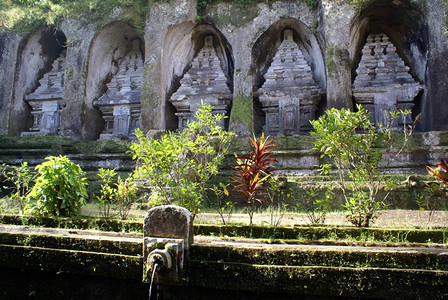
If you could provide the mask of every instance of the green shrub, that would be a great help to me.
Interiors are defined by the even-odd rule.
[[[111,217],[111,211],[113,200],[114,190],[112,186],[112,182],[116,174],[115,169],[106,169],[100,168],[98,175],[101,179],[102,182],[100,190],[100,195],[96,196],[98,203],[98,207],[100,212],[100,216],[107,218]]]
[[[306,195],[303,207],[306,213],[308,218],[312,225],[320,225],[325,223],[326,216],[330,209],[329,210],[330,203],[333,199],[333,190],[330,188],[325,191],[325,195],[323,197],[319,197],[319,192],[311,188],[310,190],[306,191],[307,197]]]
[[[274,159],[269,156],[272,154],[272,148],[276,145],[272,143],[273,139],[265,139],[264,134],[263,133],[259,140],[255,138],[249,138],[250,155],[237,156],[236,166],[234,167],[235,175],[231,177],[234,181],[234,188],[243,202],[249,215],[250,225],[253,225],[253,215],[255,211],[257,202],[259,204],[263,202],[262,193],[265,189],[264,186],[270,177],[271,174],[275,169],[273,165]]]
[[[391,153],[393,149],[392,125],[397,118],[401,117],[406,121],[410,111],[389,112],[389,124],[378,124],[378,128],[371,122],[369,114],[362,106],[358,106],[358,112],[353,112],[346,109],[338,110],[334,108],[327,110],[325,115],[321,116],[318,120],[311,121],[313,128],[311,135],[316,138],[315,149],[322,151],[322,157],[329,157],[333,164],[321,164],[320,171],[325,174],[329,174],[333,165],[337,168],[338,179],[335,183],[342,191],[345,202],[345,207],[348,211],[347,219],[353,224],[360,227],[368,227],[375,217],[375,213],[382,207],[390,192],[386,192],[383,197],[380,192],[383,187],[390,189],[398,184],[393,177],[387,177],[379,172],[379,167],[383,160],[381,149],[376,146],[381,145],[388,145]],[[408,138],[414,127],[405,123],[403,128],[404,140],[399,151],[395,152],[397,156],[405,146]]]
[[[120,216],[122,220],[128,219],[127,218],[130,210],[132,206],[137,200],[137,188],[134,183],[131,176],[126,179],[127,180],[122,180],[119,175],[116,185],[116,190],[115,188],[113,196],[118,206]]]
[[[200,105],[200,108],[195,115],[195,119],[189,122],[186,128],[180,132],[169,132],[158,140],[144,136],[143,132],[137,128],[135,134],[138,141],[131,144],[134,159],[138,159],[134,177],[152,190],[151,201],[153,205],[166,204],[175,204],[189,209],[195,217],[205,196],[206,184],[212,175],[216,175],[227,153],[231,140],[235,137],[235,133],[227,132],[218,124],[226,117],[222,114],[212,114],[212,107],[208,105]]]
[[[72,216],[78,214],[80,209],[85,203],[88,196],[86,191],[87,181],[85,174],[78,165],[72,162],[65,156],[48,156],[45,161],[37,166],[38,175],[36,183],[30,192],[29,196],[38,202],[28,205],[28,209],[32,212],[43,215]]]
[[[28,162],[24,162],[19,166],[9,166],[5,164],[0,166],[0,173],[4,181],[12,183],[12,186],[7,185],[2,187],[5,189],[12,189],[13,191],[9,194],[8,198],[14,205],[18,205],[21,213],[24,214],[24,210],[27,199],[27,195],[29,191],[29,187],[31,183],[34,179],[34,176],[28,166]]]

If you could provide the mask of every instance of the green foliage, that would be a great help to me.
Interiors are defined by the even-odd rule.
[[[316,0],[304,0],[304,1],[310,8],[315,9],[317,7],[318,1]]]
[[[253,113],[253,102],[252,98],[241,94],[234,97],[232,104],[232,111],[229,124],[244,123],[247,125],[248,129],[252,131],[253,125],[252,117]]]
[[[87,181],[85,174],[78,165],[72,162],[66,156],[48,156],[45,161],[37,166],[38,176],[35,184],[30,192],[29,196],[37,200],[37,204],[29,204],[28,207],[32,212],[44,215],[73,216],[79,213],[81,207],[85,202],[88,196],[86,191]]]
[[[331,188],[326,190],[323,198],[319,196],[318,190],[311,189],[306,192],[307,196],[304,203],[304,209],[306,213],[308,218],[312,225],[321,225],[325,223],[326,216],[329,211],[331,202],[333,198],[333,191]]]
[[[122,180],[120,176],[118,176],[116,187],[114,191],[114,197],[119,209],[119,213],[122,220],[127,219],[128,215],[133,203],[135,203],[137,199],[137,188],[134,183],[132,177],[128,177],[126,180]]]
[[[8,185],[2,187],[5,189],[12,189],[13,191],[9,195],[9,199],[19,205],[20,213],[24,214],[25,203],[27,202],[27,196],[29,189],[29,187],[33,180],[34,176],[28,166],[28,162],[24,162],[19,166],[9,166],[5,164],[0,166],[0,173],[4,181],[12,183],[13,187]]]
[[[226,185],[219,181],[219,186],[214,185],[207,190],[211,191],[214,195],[217,201],[213,201],[207,196],[207,200],[211,207],[215,209],[219,215],[223,224],[229,223],[232,214],[235,208],[235,203],[229,199],[228,184]],[[227,215],[227,218],[224,216]]]
[[[236,175],[231,177],[235,181],[234,188],[239,194],[239,196],[243,201],[249,215],[250,221],[251,226],[257,202],[258,204],[263,202],[261,195],[263,191],[263,187],[265,183],[269,178],[272,172],[275,168],[272,164],[276,159],[271,158],[272,148],[276,146],[272,143],[273,139],[265,139],[263,133],[259,141],[255,138],[249,138],[249,146],[252,153],[248,156],[237,156],[236,166],[234,168]]]
[[[100,190],[100,195],[96,197],[99,202],[98,206],[101,216],[108,218],[111,216],[111,209],[113,202],[114,190],[112,186],[113,179],[117,175],[114,169],[106,169],[100,168],[98,175],[101,179],[102,182]]]
[[[145,20],[147,13],[150,8],[152,3],[160,1],[171,2],[169,0],[71,0],[0,0],[0,25],[5,28],[19,32],[28,31],[41,25],[50,25],[59,27],[63,18],[73,18],[90,23],[96,23],[101,26],[104,20],[120,19],[130,24],[136,28],[139,33],[143,33],[145,25]],[[243,21],[252,21],[259,11],[255,5],[258,3],[272,3],[275,1],[269,0],[238,0],[227,2],[231,4],[232,15],[237,14],[237,18],[233,18],[233,23],[237,24],[238,20]],[[198,0],[196,5],[197,15],[195,20],[198,24],[206,21],[207,17],[207,6],[214,2],[219,2],[215,0]],[[303,0],[311,9],[317,8],[318,0]],[[119,7],[123,8],[123,13],[118,16],[113,16],[112,12],[115,7]]]
[[[113,8],[120,7],[126,9],[126,13],[124,13],[123,20],[131,24],[142,32],[144,27],[146,12],[148,9],[148,0],[142,0],[135,1],[125,0],[76,0],[72,1],[62,0],[5,0],[0,3],[0,25],[11,30],[18,31],[26,31],[41,25],[50,25],[58,27],[63,18],[77,18],[81,20],[99,20],[106,19],[111,13]]]
[[[323,157],[330,158],[337,170],[338,176],[337,184],[341,188],[345,201],[345,206],[348,211],[348,220],[353,224],[360,227],[368,227],[375,217],[375,213],[382,207],[390,192],[387,192],[383,198],[379,200],[379,190],[384,186],[390,189],[398,183],[393,179],[379,173],[379,167],[383,160],[381,149],[375,147],[379,144],[389,146],[388,150],[392,153],[393,147],[392,125],[400,115],[405,121],[410,111],[390,112],[389,121],[385,126],[378,124],[378,129],[370,120],[369,113],[362,107],[358,105],[358,111],[354,112],[344,109],[338,110],[334,108],[326,111],[324,115],[317,120],[311,121],[314,129],[310,134],[316,138],[315,149],[320,150]],[[412,133],[413,127],[405,123],[403,128],[405,139],[400,150],[396,154],[398,155],[405,146],[408,138]],[[327,174],[331,171],[332,165],[328,164],[322,164],[319,169],[323,174]]]
[[[284,216],[288,210],[290,200],[294,199],[293,198],[291,189],[286,188],[286,181],[281,181],[277,176],[271,176],[268,181],[266,190],[266,194],[268,202],[267,212],[269,213],[270,217],[270,226],[279,226]]]
[[[195,115],[195,120],[189,122],[187,126],[183,131],[175,133],[169,132],[158,140],[146,137],[141,130],[136,130],[135,134],[138,140],[130,146],[134,159],[138,159],[134,178],[142,180],[144,185],[148,186],[152,192],[151,200],[155,205],[162,204],[174,204],[182,206],[190,210],[194,216],[198,212],[206,191],[206,184],[212,175],[216,175],[227,153],[231,141],[235,137],[235,133],[227,132],[219,125],[225,117],[223,114],[212,114],[212,106],[203,104]]]

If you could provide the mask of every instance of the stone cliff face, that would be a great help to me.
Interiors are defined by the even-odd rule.
[[[77,139],[120,138],[131,138],[135,126],[154,132],[182,127],[195,110],[196,104],[202,100],[216,106],[215,111],[231,115],[230,124],[222,124],[241,133],[268,131],[271,135],[282,134],[292,135],[305,133],[309,130],[308,121],[317,117],[330,107],[352,107],[357,103],[368,105],[375,122],[382,122],[384,110],[411,108],[414,116],[421,112],[420,130],[448,130],[448,108],[446,104],[448,64],[446,59],[448,40],[445,30],[445,6],[442,0],[365,1],[361,8],[350,5],[348,1],[320,0],[312,7],[301,1],[281,1],[244,5],[228,2],[210,3],[198,11],[196,1],[178,0],[156,2],[147,10],[145,28],[138,30],[125,21],[130,19],[125,9],[113,8],[100,24],[78,19],[64,19],[58,29],[41,27],[26,34],[17,34],[4,31],[0,33],[0,134],[17,135],[34,133],[68,136]],[[41,125],[37,119],[49,102],[54,103],[52,113],[57,123]],[[54,86],[55,62],[64,57],[63,71]],[[239,115],[243,111],[252,114],[243,116],[247,121],[232,124],[232,114]],[[47,83],[45,99],[36,97]],[[233,99],[251,99],[233,106]],[[132,99],[126,96],[126,92],[132,92]]]

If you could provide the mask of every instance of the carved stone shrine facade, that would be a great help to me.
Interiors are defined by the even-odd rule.
[[[188,121],[193,118],[201,103],[212,105],[212,113],[229,115],[233,96],[228,85],[226,77],[221,67],[220,62],[213,45],[213,36],[206,36],[204,46],[193,60],[191,64],[191,68],[186,72],[181,80],[179,89],[171,96],[170,101],[176,109],[176,115],[178,119],[178,129],[181,130],[187,126]],[[224,123],[219,125],[224,127]]]
[[[273,59],[273,61],[265,75],[265,82],[259,90],[259,99],[262,105],[262,108],[266,116],[264,132],[271,135],[287,134],[285,135],[298,134],[307,132],[312,128],[309,121],[314,119],[317,106],[324,92],[315,82],[312,71],[297,43],[293,39],[293,34],[292,30],[285,30],[283,41],[280,45]]]
[[[134,130],[139,127],[139,121],[141,110],[140,100],[143,68],[143,58],[140,49],[140,40],[135,38],[132,42],[132,48],[125,56],[120,63],[116,74],[108,84],[106,93],[93,103],[102,111],[105,124],[104,131],[100,134],[100,139],[119,138],[132,138]]]
[[[370,113],[371,121],[377,124],[381,124],[386,125],[390,120],[389,112],[399,110],[411,110],[414,106],[414,99],[423,88],[409,73],[410,70],[396,52],[396,48],[390,41],[388,36],[383,33],[378,34],[370,34],[367,38],[366,42],[362,50],[362,57],[356,72],[357,75],[353,84],[353,93],[356,103],[364,106]],[[393,127],[401,127],[403,123],[412,124],[412,120],[409,114],[406,119],[400,118],[394,121]]]
[[[65,59],[65,51],[63,51],[57,59],[53,62],[51,70],[43,76],[43,78],[39,80],[39,87],[32,93],[26,96],[25,97],[25,101],[30,105],[32,109],[31,113],[33,117],[33,124],[29,131],[23,132],[21,134],[25,136],[48,135],[57,135],[59,131],[61,112],[61,108],[64,89]]]

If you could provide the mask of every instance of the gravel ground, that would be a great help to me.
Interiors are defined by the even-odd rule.
[[[371,226],[378,227],[399,227],[403,228],[418,227],[423,227],[427,228],[436,227],[448,227],[448,211],[427,211],[405,210],[385,210],[379,212],[378,217]],[[287,213],[280,219],[280,225],[292,226],[295,225],[308,225],[310,222],[306,214],[295,214]],[[332,225],[352,225],[346,220],[345,213],[331,213],[326,216],[325,224]],[[268,225],[276,222],[280,216],[272,216],[269,214],[256,214],[254,217],[254,224],[258,225],[261,224]],[[196,218],[195,222],[214,223],[222,223],[218,214],[208,213],[201,213]],[[247,214],[232,214],[230,218],[230,222],[235,223],[249,223],[249,218]]]
[[[377,227],[397,227],[404,228],[421,227],[425,228],[438,227],[448,227],[448,211],[430,211],[408,210],[384,210],[378,212],[378,217],[370,226]],[[302,225],[307,225],[311,224],[306,214],[291,213],[287,213],[282,216],[278,215],[273,215],[266,213],[254,214],[254,225],[266,225],[275,224],[281,217],[279,225],[287,226]],[[329,213],[326,217],[325,224],[330,225],[352,225],[346,219],[344,211],[339,213]],[[220,216],[216,213],[207,212],[198,214],[195,219],[195,223],[207,223],[222,224]],[[234,213],[230,216],[224,215],[226,222],[241,224],[249,224],[249,219],[248,214],[242,213]],[[143,210],[134,209],[130,211],[129,218],[139,219],[144,217],[147,211]],[[98,216],[98,209],[94,206],[82,209],[82,214],[89,216]]]

